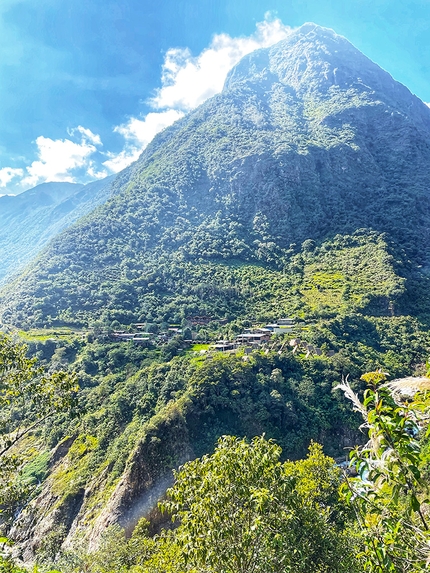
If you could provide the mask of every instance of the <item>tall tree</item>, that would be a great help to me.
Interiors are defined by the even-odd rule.
[[[300,573],[317,572],[354,572],[356,564],[350,542],[345,533],[345,516],[339,502],[340,473],[331,459],[323,455],[320,445],[311,445],[308,457],[304,461],[280,463],[281,448],[263,437],[254,438],[251,443],[234,437],[224,436],[219,440],[215,453],[185,464],[176,475],[175,485],[168,491],[167,499],[162,505],[180,524],[175,536],[187,565],[192,569],[227,573],[288,572]]]

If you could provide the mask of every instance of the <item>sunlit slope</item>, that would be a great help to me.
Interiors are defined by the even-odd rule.
[[[245,57],[230,73],[222,92],[156,137],[137,162],[114,182],[115,197],[54,240],[39,261],[3,293],[1,304],[4,321],[43,323],[47,318],[82,322],[107,312],[124,321],[146,313],[154,297],[167,296],[183,282],[180,276],[189,265],[261,265],[281,272],[304,240],[322,241],[337,234],[351,234],[362,227],[387,234],[387,240],[415,264],[424,264],[428,253],[430,210],[430,109],[344,39],[331,31],[311,24],[303,26],[283,42]],[[191,300],[192,308],[210,304],[203,288],[199,301]],[[166,321],[182,308],[166,308]],[[314,297],[307,302],[311,307],[319,304]]]

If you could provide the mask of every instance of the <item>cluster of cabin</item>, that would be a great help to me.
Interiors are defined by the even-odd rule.
[[[234,341],[224,340],[220,340],[209,346],[208,352],[214,351],[217,352],[233,352],[240,348],[244,347],[245,354],[249,354],[253,351],[262,347],[266,347],[266,352],[269,352],[269,344],[271,339],[274,334],[283,334],[281,335],[291,334],[296,331],[296,326],[293,318],[283,318],[272,324],[268,324],[263,327],[255,327],[251,329],[246,329],[236,337]],[[332,356],[336,353],[332,350],[325,351],[317,346],[309,344],[305,341],[298,338],[289,339],[289,346],[292,347],[292,352],[305,353],[306,357],[313,355],[318,356],[325,354],[328,356]],[[288,342],[287,339],[281,347],[281,351]],[[205,353],[208,351],[201,351]]]
[[[167,331],[156,333],[139,331],[131,333],[124,331],[115,331],[111,333],[111,337],[116,341],[124,342],[126,341],[145,346],[162,345],[167,343],[175,336],[182,333],[182,329],[175,327],[170,327]],[[145,325],[137,324],[136,323],[135,328],[141,328]]]
[[[276,322],[250,328],[246,328],[232,340],[219,340],[209,345],[208,350],[201,350],[200,354],[210,355],[215,352],[233,352],[244,347],[245,354],[249,354],[254,350],[264,347],[269,351],[269,345],[274,335],[298,334],[294,319],[290,318],[279,318]],[[167,343],[177,335],[182,334],[182,328],[171,326],[166,331],[157,333],[143,332],[145,323],[139,323],[134,325],[136,332],[114,331],[110,337],[117,341],[126,341],[145,346],[161,346]],[[324,353],[322,349],[298,338],[290,338],[289,343],[293,353],[305,353],[307,358],[312,355],[320,356]],[[189,317],[189,323],[193,326],[205,326],[213,319],[208,316]],[[327,355],[332,356],[335,351],[327,351]],[[282,344],[282,349],[288,343],[288,339]]]
[[[273,334],[280,334],[284,335],[290,333],[295,326],[294,320],[291,318],[279,318],[276,323],[266,325],[262,327],[257,327],[246,329],[241,333],[236,336],[235,340],[231,341],[225,340],[220,340],[210,346],[210,350],[225,352],[228,351],[232,351],[243,346],[250,348],[257,348],[269,342]]]

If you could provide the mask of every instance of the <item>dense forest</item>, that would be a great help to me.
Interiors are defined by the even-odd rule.
[[[18,554],[28,559],[31,551],[41,571],[133,572],[238,571],[322,571],[416,572],[424,570],[428,557],[428,420],[430,377],[408,378],[389,387],[381,368],[348,383],[333,384],[341,378],[341,367],[351,367],[341,359],[307,358],[274,352],[264,355],[258,352],[244,361],[244,355],[222,355],[202,362],[188,355],[132,372],[123,384],[111,374],[94,387],[78,390],[76,375],[57,372],[40,380],[41,369],[25,355],[26,350],[2,336],[2,449],[0,453],[1,502],[3,525],[6,529],[20,504],[30,497],[37,498],[15,521],[10,533],[18,544],[27,527],[27,540]],[[348,443],[364,443],[357,429],[362,420],[348,406],[343,391],[363,418],[370,441],[354,450],[346,473],[311,440],[315,435],[336,453],[336,446]],[[17,573],[23,571],[9,552],[15,546],[3,538],[2,570]],[[38,429],[29,439],[19,413],[24,411],[27,423],[33,416]],[[96,545],[87,534],[89,524],[95,530],[104,524]],[[57,345],[56,353],[63,356],[80,344]],[[98,515],[104,497],[113,491],[108,511]],[[43,423],[46,411],[57,417],[55,425]],[[226,435],[262,435],[250,441]],[[10,437],[16,441],[14,454],[8,454]],[[171,465],[183,464],[172,480]],[[155,500],[170,486],[158,509]],[[76,523],[75,511],[86,509]],[[119,519],[109,525],[113,512]],[[361,404],[352,387],[364,398]],[[72,527],[74,535],[64,544]]]

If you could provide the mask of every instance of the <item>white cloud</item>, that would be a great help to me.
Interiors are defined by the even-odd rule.
[[[103,162],[103,165],[109,169],[111,173],[116,173],[124,169],[129,165],[138,159],[138,158],[143,150],[136,147],[127,147],[119,153],[115,154],[110,152],[107,153],[109,160]]]
[[[154,136],[206,100],[222,90],[227,74],[240,59],[254,50],[272,45],[288,36],[292,30],[278,19],[273,19],[268,12],[262,22],[257,23],[255,32],[247,37],[234,38],[226,34],[219,34],[214,36],[209,46],[194,57],[188,48],[172,48],[167,51],[162,69],[161,84],[154,97],[147,102],[152,111],[145,116],[139,117],[132,117],[125,123],[115,127],[114,131],[124,137],[125,143],[124,148],[118,154],[109,151],[102,153],[107,159],[101,163],[100,156],[95,155],[103,144],[99,135],[81,125],[69,130],[67,139],[53,139],[41,135],[36,139],[37,151],[37,159],[24,169],[14,169],[8,166],[0,170],[0,188],[6,186],[13,178],[22,178],[14,187],[20,191],[46,181],[65,181],[72,182],[93,179],[101,179],[109,173],[116,173],[136,161],[143,150],[152,140]]]
[[[172,124],[177,120],[183,117],[184,113],[178,110],[171,109],[161,112],[151,112],[142,119],[132,117],[127,123],[115,127],[114,131],[120,133],[125,139],[127,143],[125,148],[118,154],[106,153],[110,159],[102,163],[111,171],[115,173],[123,169],[138,159],[141,152],[152,140],[156,134]]]
[[[198,56],[193,57],[189,49],[175,48],[168,50],[164,62],[162,74],[162,86],[150,103],[157,109],[172,108],[186,111],[195,108],[209,98],[222,90],[224,82],[229,71],[241,58],[257,49],[270,46],[287,37],[293,29],[286,26],[278,19],[270,20],[268,13],[265,20],[257,24],[255,33],[248,37],[233,38],[227,34],[215,35],[209,47],[201,52]]]
[[[92,178],[95,179],[101,179],[105,178],[108,174],[105,170],[97,170],[97,168],[93,162],[92,162],[90,166],[87,169],[87,175]]]
[[[115,127],[114,131],[118,132],[123,135],[126,140],[130,140],[140,144],[145,147],[150,143],[156,134],[172,124],[177,120],[183,117],[184,113],[178,110],[170,109],[169,110],[157,113],[158,112],[152,112],[146,115],[144,119],[131,118],[128,123]]]
[[[3,167],[5,168],[0,169],[0,187],[6,187],[8,183],[9,183],[16,177],[22,177],[23,175],[23,170],[18,168],[16,169],[8,167]]]
[[[75,142],[69,139],[59,139],[55,140],[40,135],[36,140],[38,160],[33,162],[30,166],[26,168],[27,174],[20,184],[29,188],[43,182],[58,181],[75,182],[76,178],[72,171],[81,168],[91,168],[93,164],[88,158],[97,151],[96,145],[101,145],[100,137],[92,132],[88,129],[79,126],[69,131],[69,135],[74,136],[78,133],[81,137],[79,142]]]
[[[77,132],[81,134],[83,138],[98,146],[102,146],[102,143],[99,135],[98,134],[94,134],[90,129],[85,128],[82,126],[77,126],[79,127],[68,130],[69,135],[74,136]]]

